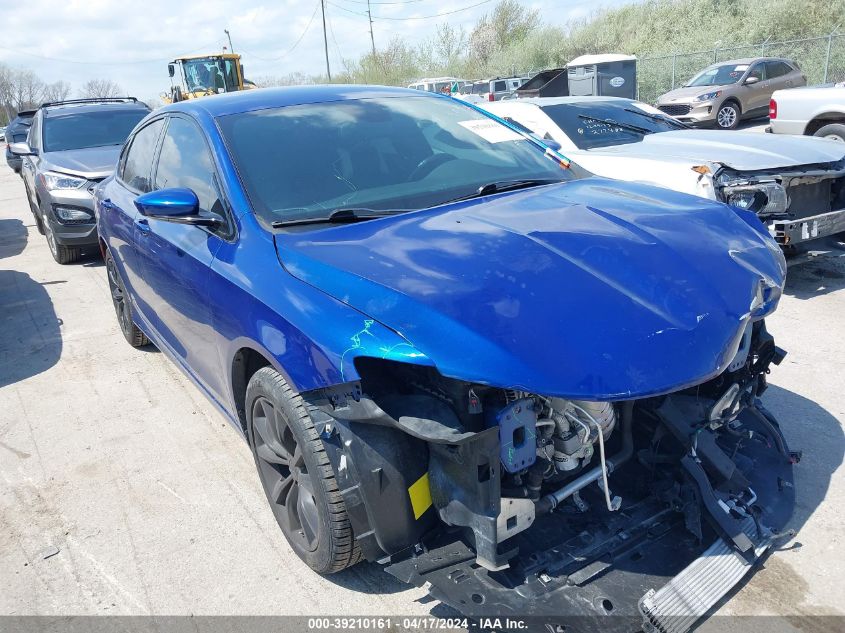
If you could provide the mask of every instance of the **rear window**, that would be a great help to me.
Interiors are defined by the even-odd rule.
[[[681,124],[661,114],[645,110],[634,102],[591,102],[563,104],[542,107],[543,112],[556,124],[579,149],[590,149],[639,142],[648,134],[683,129]]]
[[[72,150],[123,144],[131,131],[148,113],[146,109],[135,108],[130,110],[91,111],[45,118],[43,131],[44,151],[48,152]]]

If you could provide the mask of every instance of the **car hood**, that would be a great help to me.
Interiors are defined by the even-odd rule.
[[[44,157],[50,165],[50,169],[92,179],[99,179],[107,177],[113,172],[121,150],[121,144],[74,150],[58,151],[45,153]]]
[[[685,161],[692,165],[699,165],[707,162],[720,164],[741,171],[749,171],[773,169],[803,165],[836,162],[845,158],[845,145],[825,139],[756,133],[712,130],[679,130],[646,135],[641,142],[620,145],[587,151],[588,155],[624,156],[673,162]]]
[[[725,86],[701,86],[683,87],[672,90],[660,96],[657,102],[659,104],[666,104],[678,102],[683,103],[687,103],[692,99],[702,94],[729,89],[736,84],[730,84]]]
[[[398,332],[446,376],[548,395],[607,400],[663,393],[701,382],[721,372],[734,356],[747,323],[775,309],[786,273],[782,255],[754,217],[696,197],[642,185],[591,178],[349,225],[275,236],[278,254],[288,272]],[[351,354],[387,356],[392,350],[361,344],[367,327],[348,332]]]

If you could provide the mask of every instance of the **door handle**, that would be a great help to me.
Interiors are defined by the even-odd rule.
[[[136,227],[142,235],[148,235],[151,230],[148,220],[145,218],[140,218],[135,221],[135,225]]]
[[[118,207],[109,199],[107,198],[100,201],[100,205],[102,209],[107,210],[117,210]]]

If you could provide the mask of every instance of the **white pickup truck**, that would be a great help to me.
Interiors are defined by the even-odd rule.
[[[845,142],[845,83],[809,88],[799,88],[774,91],[770,104],[770,127],[766,130],[776,134],[810,135],[828,138],[833,140]]]

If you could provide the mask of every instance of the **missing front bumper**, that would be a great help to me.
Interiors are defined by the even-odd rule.
[[[840,233],[845,231],[845,208],[796,220],[776,220],[769,223],[770,232],[776,241],[782,246],[793,245]]]

